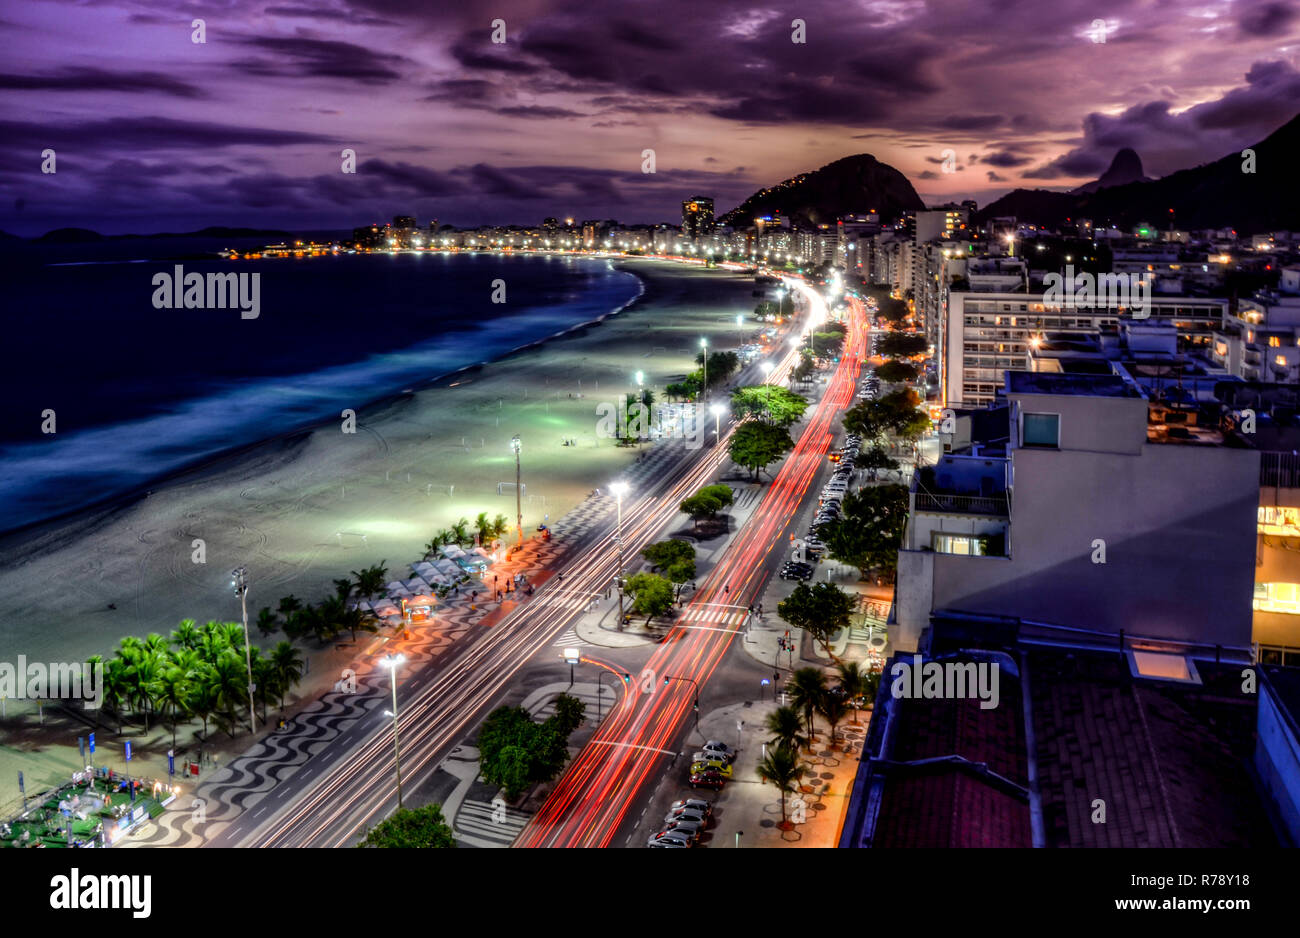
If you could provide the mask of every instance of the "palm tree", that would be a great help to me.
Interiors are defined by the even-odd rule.
[[[833,689],[824,694],[817,709],[827,721],[830,727],[831,735],[831,746],[834,747],[836,743],[836,727],[846,714],[848,709],[848,705],[844,697]]]
[[[349,630],[351,634],[353,643],[356,639],[357,630],[374,633],[378,631],[378,620],[372,613],[356,608],[345,608],[338,620],[338,625]]]
[[[301,679],[303,659],[299,651],[289,641],[280,641],[272,651],[270,659],[274,665],[276,677],[276,685],[280,695],[282,711],[284,708],[284,694]]]
[[[164,656],[154,652],[145,651],[136,659],[131,670],[132,696],[137,702],[144,715],[144,727],[146,734],[149,729],[149,716],[159,691],[158,682],[166,661]]]
[[[782,817],[781,828],[787,830],[786,794],[796,788],[798,783],[806,773],[807,768],[799,763],[796,751],[788,746],[778,746],[768,751],[767,755],[759,764],[756,770],[761,779],[772,782],[777,786],[780,793]]]
[[[251,668],[256,689],[255,693],[262,706],[262,718],[265,724],[267,721],[267,695],[276,693],[275,683],[276,679],[274,667],[270,660],[262,656],[260,649],[254,648],[251,655]]]
[[[791,706],[782,706],[767,715],[765,723],[766,729],[773,734],[768,745],[785,746],[796,748],[806,745],[809,739],[802,733],[803,727],[802,719],[797,709]]]
[[[203,659],[197,650],[189,648],[183,648],[175,651],[171,654],[170,659],[173,666],[180,669],[186,679],[192,681],[203,664]]]
[[[476,518],[474,523],[479,544],[486,547],[494,536],[492,522],[490,521],[486,512],[480,512]]]
[[[212,668],[212,688],[218,710],[223,707],[229,719],[229,724],[232,730],[236,723],[236,708],[247,696],[247,676],[245,663],[232,650],[227,650],[219,656]],[[252,728],[250,712],[250,732]]]
[[[867,683],[866,674],[862,669],[859,662],[841,661],[837,664],[837,686],[843,692],[845,699],[851,701],[854,709],[854,724],[858,723],[858,701],[866,693]]]
[[[190,693],[190,680],[185,671],[174,665],[163,671],[158,680],[157,702],[171,709],[172,725],[173,751],[176,747],[176,737],[178,714],[187,710]]]
[[[206,741],[208,733],[208,720],[218,705],[216,689],[216,675],[214,670],[209,664],[203,664],[192,678],[187,705],[188,710],[196,716],[200,717],[203,723],[203,736]]]
[[[259,611],[256,624],[260,634],[264,637],[268,636],[275,632],[279,626],[278,618],[275,612],[269,607],[262,607]]]
[[[347,578],[339,578],[333,580],[337,597],[346,604],[351,598],[353,590],[353,583],[351,579]]]
[[[121,735],[123,722],[122,705],[128,698],[130,683],[127,664],[120,658],[113,658],[104,664],[103,691],[103,704],[111,708],[116,716],[118,724],[118,735]]]
[[[179,623],[177,628],[172,632],[171,639],[173,645],[178,648],[189,649],[196,647],[199,640],[199,634],[193,619],[184,619]]]
[[[462,518],[452,525],[451,530],[456,544],[460,545],[464,545],[472,540],[469,530],[469,524],[468,519]]]
[[[278,607],[279,614],[286,619],[303,608],[303,602],[291,594],[280,600]]]
[[[825,674],[817,667],[805,667],[795,671],[786,686],[792,705],[804,713],[809,735],[809,747],[815,738],[814,714],[827,690],[827,682]]]
[[[146,650],[152,653],[167,653],[170,649],[170,641],[159,633],[150,633],[146,638],[143,643]]]
[[[233,650],[242,651],[246,643],[244,627],[241,622],[229,622],[222,623],[220,629],[227,646]]]
[[[310,625],[320,642],[326,643],[335,638],[342,627],[342,621],[347,610],[343,601],[336,596],[330,596],[315,606],[310,608],[311,614]]]
[[[492,522],[493,536],[500,537],[508,531],[510,526],[509,519],[503,514],[498,514]]]
[[[357,595],[369,600],[384,592],[387,574],[386,561],[380,561],[379,563],[365,568],[360,571],[351,571],[355,581],[355,590]]]

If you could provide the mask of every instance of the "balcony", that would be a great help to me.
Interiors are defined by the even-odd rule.
[[[1291,453],[1275,452],[1265,452],[1261,454],[1260,471],[1260,486],[1287,488],[1300,488],[1300,457]]]
[[[933,494],[928,492],[916,491],[915,495],[914,510],[926,512],[989,515],[1008,517],[1010,512],[1009,497],[1005,492],[990,496],[979,496],[948,494]]]

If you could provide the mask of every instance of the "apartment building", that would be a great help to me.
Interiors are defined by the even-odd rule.
[[[1214,332],[1208,354],[1215,363],[1248,381],[1294,383],[1300,380],[1300,266],[1282,269],[1278,289],[1261,291],[1240,301],[1236,315],[1225,316],[1222,327]]]
[[[1004,372],[1003,399],[987,418],[1006,428],[972,441],[967,451],[946,453],[936,466],[920,469],[913,478],[909,519],[899,557],[891,646],[899,652],[916,648],[933,615],[943,611],[1044,623],[1059,630],[1218,647],[1250,660],[1260,457],[1256,450],[1229,445],[1215,428],[1180,425],[1176,434],[1143,389],[1121,367],[1108,374]]]

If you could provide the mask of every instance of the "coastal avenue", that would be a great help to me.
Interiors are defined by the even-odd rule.
[[[399,718],[403,782],[413,790],[428,779],[448,752],[472,732],[493,700],[520,669],[536,656],[551,653],[551,643],[575,621],[580,611],[546,601],[557,593],[593,595],[604,592],[616,574],[614,530],[605,530],[574,547],[575,558],[563,568],[563,588],[548,582],[531,598],[453,656],[426,685],[418,674],[406,680]],[[355,739],[326,749],[281,783],[274,812],[259,821],[246,812],[209,844],[267,847],[340,846],[350,843],[361,828],[381,820],[396,803],[391,728],[362,720]],[[729,429],[718,446],[702,451],[703,458],[685,460],[653,491],[632,493],[623,507],[623,533],[628,553],[640,549],[679,514],[678,502],[715,479],[728,451]],[[765,381],[775,384],[785,379],[800,353],[792,347]],[[821,300],[817,296],[810,322],[817,323]]]
[[[678,627],[650,658],[638,687],[628,692],[563,775],[554,791],[515,842],[518,847],[607,847],[647,782],[661,774],[665,755],[674,752],[697,696],[693,681],[703,688],[742,627],[724,630]],[[866,355],[865,315],[861,302],[851,298],[852,318],[840,362],[818,408],[757,509],[692,599],[691,606],[725,603],[745,607],[757,601],[763,586],[762,559],[776,547],[811,482],[824,464],[838,414],[851,404],[861,359]],[[809,287],[795,284],[809,298],[814,324],[823,302]],[[665,674],[688,679],[661,683]]]

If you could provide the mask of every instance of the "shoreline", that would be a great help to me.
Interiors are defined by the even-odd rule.
[[[127,489],[19,526],[0,531],[0,568],[9,562],[8,551],[27,547],[49,533],[94,516],[107,517],[148,497],[154,489],[182,480],[187,476],[245,456],[261,447],[292,441],[296,437],[317,432],[338,418],[323,416],[294,425],[275,434],[195,458]],[[634,307],[647,297],[647,281],[622,259],[609,259],[611,266],[633,275],[639,283],[637,294],[613,309],[522,345],[510,348],[491,358],[474,362],[415,381],[409,388],[387,392],[353,407],[359,420],[366,414],[397,403],[415,393],[435,387],[442,381],[498,363],[526,350],[542,348],[548,343],[599,324]],[[104,263],[134,263],[146,261],[105,261]],[[91,430],[110,429],[106,426],[87,428]],[[292,379],[295,375],[285,375],[284,380]],[[298,376],[314,374],[305,371]]]
[[[442,520],[486,511],[513,515],[485,481],[498,466],[513,480],[513,458],[488,446],[487,436],[500,436],[509,398],[514,423],[533,426],[525,436],[525,474],[542,493],[526,489],[525,522],[560,517],[607,476],[635,458],[637,450],[597,439],[592,431],[600,381],[623,379],[611,394],[629,393],[631,373],[648,357],[647,387],[660,387],[692,366],[693,342],[669,352],[676,331],[720,333],[724,345],[733,343],[735,311],[750,309],[749,278],[740,273],[649,259],[620,259],[615,265],[638,276],[642,290],[619,308],[489,360],[441,374],[358,408],[352,445],[378,443],[377,451],[341,453],[333,417],[242,446],[155,479],[127,495],[0,535],[0,615],[9,645],[40,661],[42,645],[53,653],[46,660],[108,652],[122,635],[170,631],[181,618],[235,620],[237,608],[211,585],[249,554],[264,568],[249,616],[290,591],[313,603],[325,594],[314,586],[360,566],[386,559],[391,577],[400,577]],[[190,541],[203,536],[209,553],[206,566],[189,568]],[[555,452],[561,433],[582,438],[583,457],[571,450]],[[662,329],[666,334],[649,346],[646,338]],[[468,383],[454,380],[470,373],[480,375]]]

